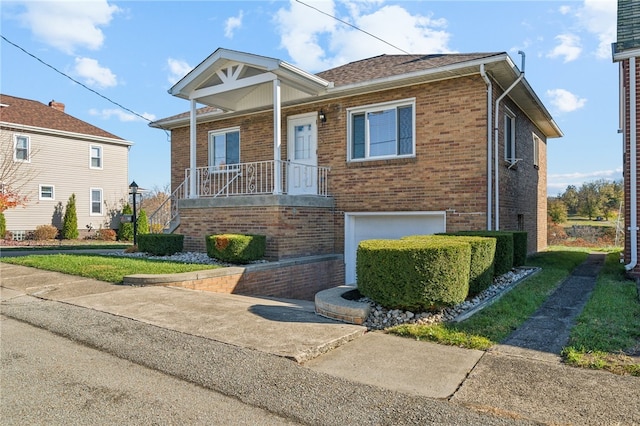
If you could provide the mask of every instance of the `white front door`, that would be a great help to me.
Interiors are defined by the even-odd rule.
[[[307,194],[316,195],[318,187],[317,156],[317,115],[315,112],[310,114],[306,114],[290,117],[288,120],[288,166],[287,170],[288,194],[295,195]]]

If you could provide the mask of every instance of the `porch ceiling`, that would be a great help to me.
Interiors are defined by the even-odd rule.
[[[218,49],[169,90],[170,94],[188,100],[195,100],[199,103],[218,108],[226,112],[248,110],[273,105],[273,80],[279,80],[281,89],[281,102],[287,103],[322,94],[331,86],[330,82],[306,72],[278,59],[224,49]]]

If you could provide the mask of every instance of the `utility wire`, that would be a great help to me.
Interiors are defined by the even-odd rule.
[[[300,0],[296,0],[296,2],[315,10],[322,14],[323,14],[344,24],[354,29],[370,36],[386,44],[391,47],[400,51],[408,55],[414,55],[405,50],[379,37],[356,26],[348,22],[330,14],[319,9],[304,2]]]
[[[9,40],[3,35],[0,34],[0,36],[3,40],[17,48],[29,56],[75,83],[95,94],[109,102],[130,113],[150,123],[153,121],[111,99],[105,96],[81,82],[77,80],[44,61],[15,43]],[[162,129],[163,131],[168,134],[166,130]]]

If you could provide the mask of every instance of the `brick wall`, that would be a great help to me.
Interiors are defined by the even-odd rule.
[[[318,165],[331,167],[329,178],[329,192],[336,200],[333,221],[323,220],[318,227],[327,226],[325,230],[333,233],[333,251],[341,253],[344,247],[344,212],[409,211],[447,211],[447,230],[486,229],[487,195],[487,140],[486,85],[479,75],[411,86],[283,109],[282,130],[283,135],[282,158],[286,158],[286,116],[323,110],[327,117],[326,123],[318,123]],[[525,160],[514,170],[507,170],[502,159],[500,165],[501,208],[500,213],[501,229],[517,229],[519,214],[529,235],[529,251],[535,251],[546,247],[546,139],[514,105],[510,108],[517,114],[517,156]],[[347,108],[409,98],[416,98],[416,158],[347,163]],[[198,125],[197,146],[198,167],[207,164],[207,130],[237,126],[241,128],[241,162],[273,160],[272,111]],[[184,178],[184,169],[189,167],[189,126],[172,131],[172,185],[178,185]],[[183,211],[183,217],[202,226],[202,234],[224,227],[242,228],[229,218],[239,212],[210,213]],[[532,167],[532,132],[537,132],[541,138],[539,170]],[[272,221],[282,220],[292,212],[283,212],[279,220],[274,213],[265,212],[266,218],[273,214]],[[306,242],[314,242],[311,232]],[[505,157],[501,143],[500,159]],[[260,228],[256,223],[247,229]],[[250,214],[242,219],[254,220]]]

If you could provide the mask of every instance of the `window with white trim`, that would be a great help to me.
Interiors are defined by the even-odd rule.
[[[415,155],[415,99],[401,101],[348,109],[348,161],[402,157],[410,157]]]
[[[506,114],[505,112],[504,130],[505,152],[505,160],[511,163],[516,162],[516,124],[515,115],[510,111],[508,109]]]
[[[30,162],[30,136],[14,135],[14,161],[25,162]]]
[[[43,184],[39,185],[39,200],[54,200],[54,194],[55,196],[54,190],[54,186],[52,185],[41,185]]]
[[[95,169],[102,169],[103,165],[103,153],[102,146],[98,145],[90,145],[90,168]]]
[[[534,132],[533,137],[533,164],[535,167],[539,167],[539,151],[541,144],[541,140]]]
[[[90,215],[103,215],[103,207],[102,209],[103,201],[103,190],[100,188],[90,188]]]
[[[229,165],[240,164],[240,132],[239,128],[233,128],[209,132],[209,167],[215,170],[220,169],[224,169]]]

